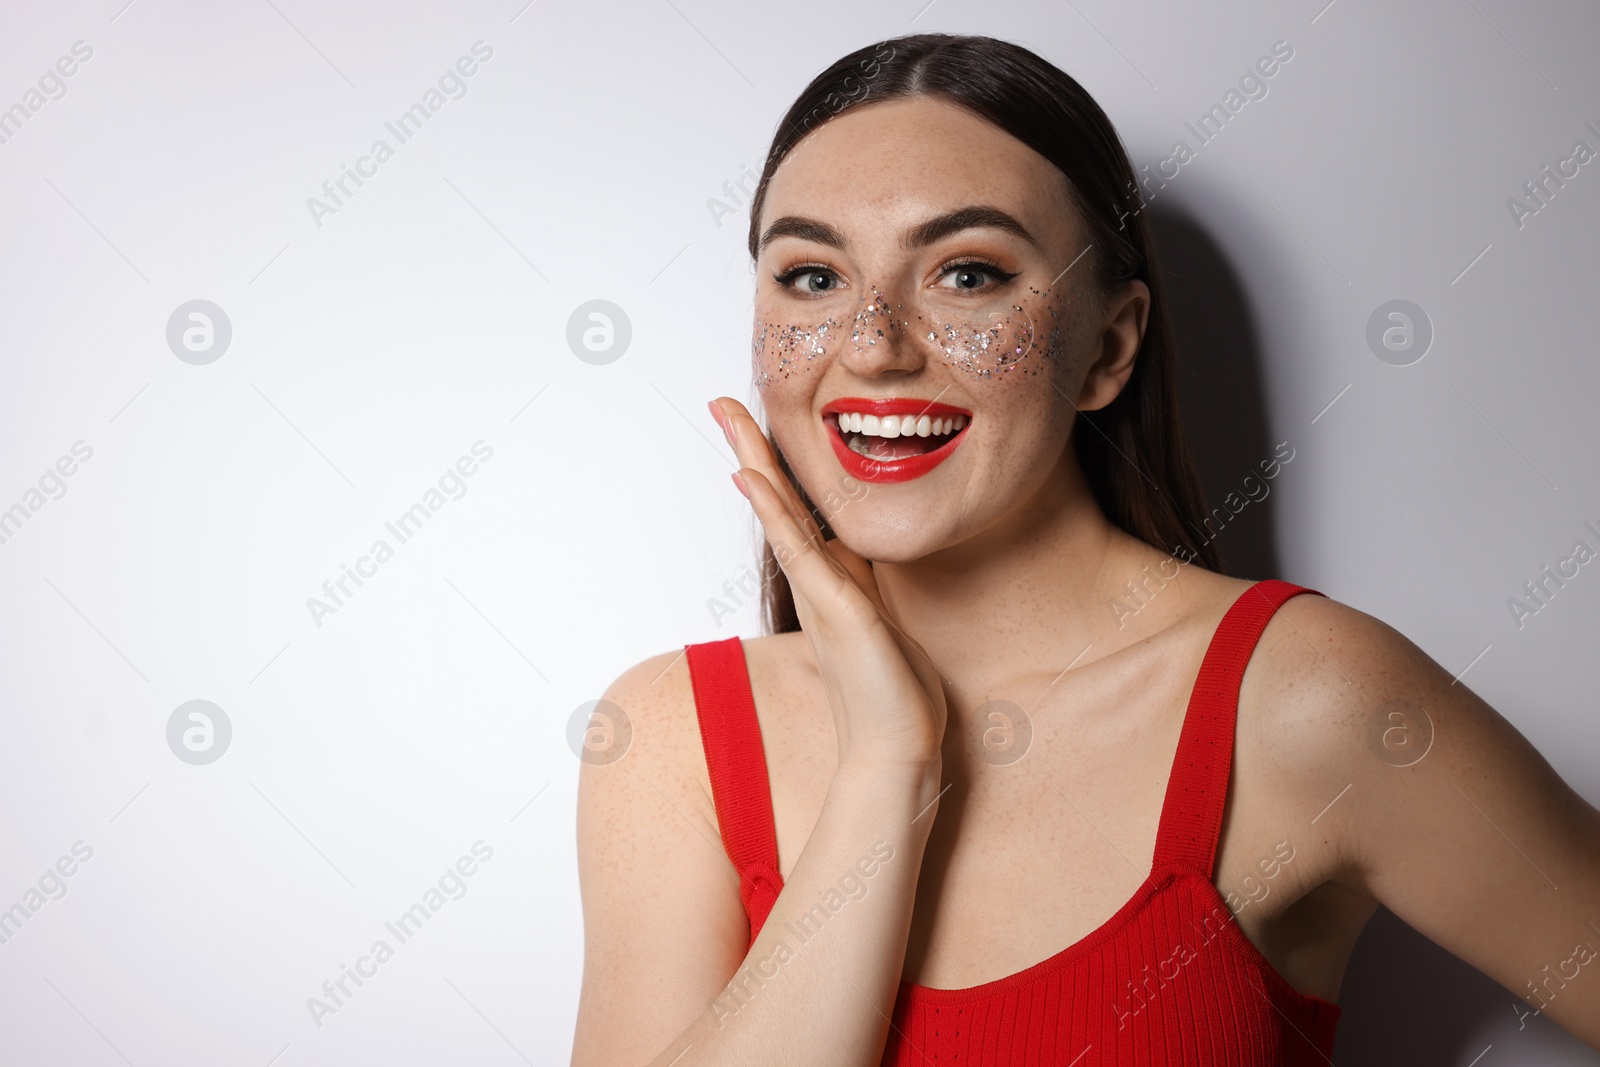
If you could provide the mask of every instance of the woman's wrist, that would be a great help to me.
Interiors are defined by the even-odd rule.
[[[942,787],[942,758],[937,756],[928,761],[895,761],[858,758],[842,760],[837,768],[830,792],[849,797],[853,802],[869,804],[886,812],[901,811],[925,826],[931,825]]]

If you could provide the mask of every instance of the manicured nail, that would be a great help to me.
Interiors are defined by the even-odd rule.
[[[738,472],[732,472],[731,477],[736,487],[747,500],[751,497],[744,481],[741,477]]]
[[[731,424],[715,401],[710,401],[708,406],[714,418],[721,429],[730,447],[734,447],[734,439]]]

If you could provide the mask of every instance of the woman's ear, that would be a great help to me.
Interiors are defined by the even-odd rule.
[[[1123,389],[1131,375],[1147,324],[1151,298],[1148,286],[1141,279],[1130,279],[1107,301],[1100,356],[1089,368],[1079,392],[1077,405],[1080,410],[1097,410],[1110,404]]]

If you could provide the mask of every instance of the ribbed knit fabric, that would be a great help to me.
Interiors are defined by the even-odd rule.
[[[1212,637],[1193,687],[1165,795],[1150,875],[1128,902],[1088,936],[1022,971],[973,987],[945,991],[902,981],[882,1062],[895,1067],[934,1064],[1092,1067],[1096,1065],[1175,1064],[1211,1067],[1283,1067],[1329,1063],[1340,1006],[1293,989],[1242,933],[1211,877],[1231,767],[1238,693],[1246,665],[1267,622],[1285,599],[1317,591],[1270,579],[1253,584],[1231,606]],[[767,771],[741,643],[737,637],[688,647],[688,661],[722,838],[737,870],[753,943],[781,889]]]
[[[741,642],[735,637],[723,641],[687,646],[687,658],[703,744],[725,850],[740,876],[740,894],[751,926],[750,941],[754,941],[782,887],[766,762]]]

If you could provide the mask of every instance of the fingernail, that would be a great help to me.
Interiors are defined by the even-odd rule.
[[[730,447],[734,446],[734,442],[731,424],[714,400],[707,404],[714,418],[721,429]]]
[[[736,487],[747,500],[749,499],[749,491],[744,481],[741,477],[738,472],[733,472],[731,475],[732,480]]]

